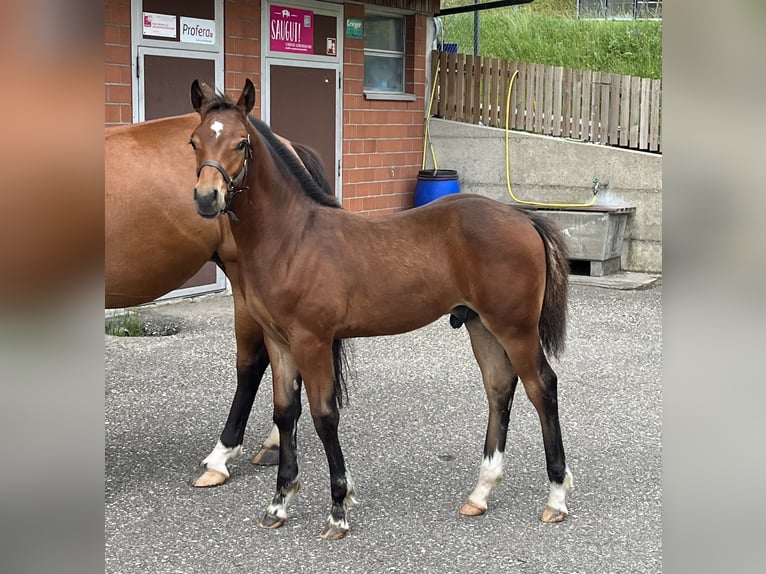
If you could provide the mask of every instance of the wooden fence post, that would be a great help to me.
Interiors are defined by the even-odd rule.
[[[508,128],[536,133],[656,152],[661,149],[661,109],[662,91],[661,80],[511,61],[479,56],[433,51],[432,74],[436,83],[436,95],[431,113],[447,119],[504,128],[508,115]],[[508,92],[510,80],[517,73],[509,99]],[[437,59],[439,63],[438,76],[435,69]]]

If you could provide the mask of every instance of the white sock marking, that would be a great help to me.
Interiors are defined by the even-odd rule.
[[[349,527],[347,520],[344,517],[341,521],[335,520],[330,514],[327,519],[327,523],[333,527],[348,531]]]
[[[347,468],[346,474],[347,488],[347,492],[346,496],[344,500],[344,508],[349,509],[354,505],[358,503],[356,497],[355,484],[351,476],[350,472]]]
[[[295,481],[288,490],[283,493],[284,497],[281,503],[271,502],[267,509],[267,513],[283,519],[287,519],[287,508],[298,493],[300,489],[300,482],[298,476]]]
[[[203,464],[209,469],[213,469],[222,473],[227,477],[229,477],[229,472],[227,466],[227,462],[234,460],[240,456],[242,452],[242,446],[238,445],[234,447],[225,447],[219,440],[210,454],[203,460]]]
[[[573,477],[568,467],[565,470],[565,475],[562,485],[550,481],[550,490],[547,505],[561,512],[568,513],[565,501],[566,495],[566,490],[573,488]]]
[[[279,445],[279,431],[276,425],[272,425],[271,431],[267,437],[264,441],[262,445],[263,448],[278,447]]]
[[[503,473],[503,452],[497,450],[489,457],[485,457],[482,462],[478,482],[474,490],[469,497],[470,502],[483,509],[487,508],[488,499],[493,489],[501,482]]]

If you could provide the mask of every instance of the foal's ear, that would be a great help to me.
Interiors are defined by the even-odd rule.
[[[214,90],[204,83],[200,84],[196,78],[191,85],[191,100],[194,110],[199,113],[204,104],[214,96]]]
[[[255,101],[255,87],[250,79],[246,79],[245,85],[237,103],[237,106],[243,108],[246,114],[249,114],[253,109]]]

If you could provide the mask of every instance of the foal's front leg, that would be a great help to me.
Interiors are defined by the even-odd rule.
[[[237,350],[236,368],[237,372],[237,389],[224,428],[214,449],[202,462],[202,472],[191,484],[196,487],[210,487],[224,484],[229,478],[228,463],[240,456],[246,427],[259,386],[265,371],[269,364],[269,359],[264,343],[263,329],[249,313],[236,281],[232,281],[234,305],[234,315]],[[236,270],[233,265],[226,266],[230,274]],[[267,457],[259,451],[260,459],[268,463]],[[271,464],[277,464],[273,455]]]
[[[322,539],[335,540],[345,537],[349,530],[347,518],[347,510],[356,503],[354,483],[346,467],[338,436],[339,413],[337,404],[331,345],[312,341],[296,350],[296,360],[300,366],[309,401],[312,418],[317,432],[323,444],[329,465],[332,504],[330,513],[320,534]]]
[[[292,357],[286,349],[267,340],[267,345],[272,363],[274,390],[274,422],[279,430],[279,462],[276,492],[259,525],[268,528],[278,528],[284,524],[287,518],[287,507],[300,489],[300,483],[298,477],[297,444],[297,424],[301,412],[300,385],[297,379],[297,369]]]

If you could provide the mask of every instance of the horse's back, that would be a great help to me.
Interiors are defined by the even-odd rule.
[[[507,256],[509,251],[519,254],[529,252],[530,256],[536,258],[544,249],[540,237],[528,214],[515,206],[476,194],[460,193],[444,196],[423,206],[378,219],[383,221],[389,218],[393,233],[410,233],[431,238],[440,245],[449,245],[453,249],[463,246],[473,252],[481,253],[488,249],[495,253]]]

